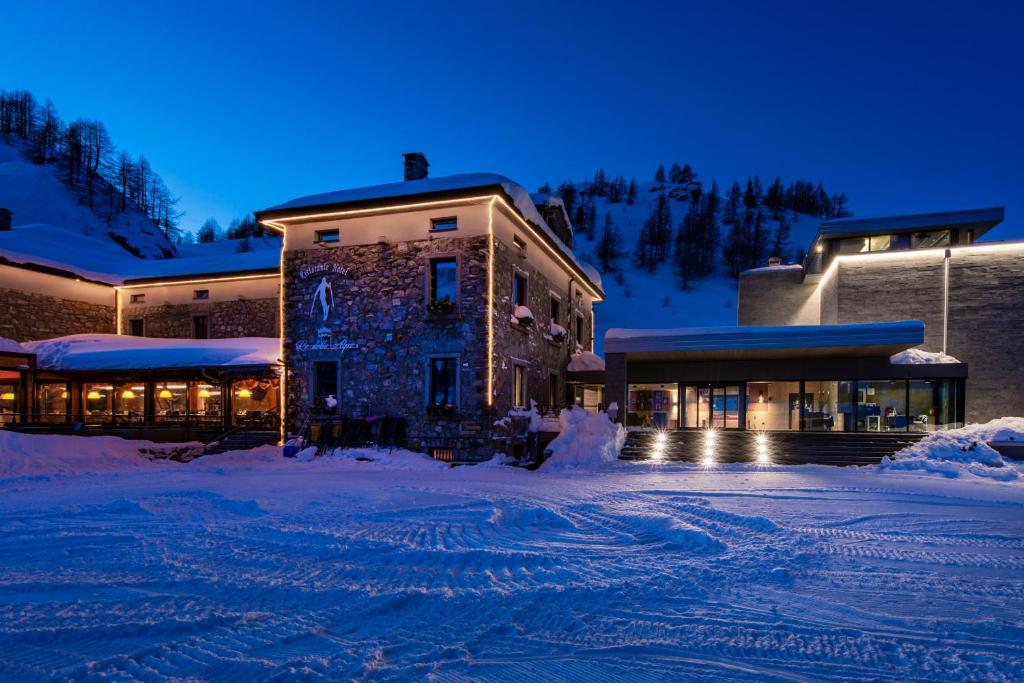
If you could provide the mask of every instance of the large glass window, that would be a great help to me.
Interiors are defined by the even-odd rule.
[[[259,380],[253,379],[236,381],[232,383],[232,396],[235,424],[240,424],[259,429],[273,430],[279,427],[279,380],[275,378],[270,380]]]
[[[626,425],[631,426],[650,427],[662,429],[678,427],[679,413],[679,389],[677,384],[669,383],[662,384],[630,384],[628,394],[628,408]]]
[[[453,304],[457,302],[457,261],[455,257],[433,259],[430,263],[430,301],[435,302],[447,302]]]
[[[162,382],[155,385],[155,413],[156,419],[162,422],[184,420],[187,412],[186,408],[188,387],[185,382]]]
[[[189,418],[193,423],[208,424],[220,424],[223,420],[223,398],[220,386],[203,382],[190,382],[188,386],[189,398]]]
[[[951,245],[951,230],[936,230],[938,231],[917,232],[911,234],[910,243],[910,248],[915,249],[942,248]]]
[[[527,404],[526,370],[525,366],[517,364],[513,366],[513,405],[516,407],[525,408]]]
[[[83,385],[83,400],[82,417],[88,423],[102,423],[112,420],[113,412],[113,399],[114,389],[113,385],[107,384],[90,383]]]
[[[729,386],[715,387],[712,390],[712,426],[716,428],[733,429],[739,428],[740,394],[738,384]]]
[[[68,398],[68,385],[64,383],[39,383],[37,387],[37,407],[40,422],[66,422],[69,403]]]
[[[959,428],[963,426],[962,415],[958,415],[959,395],[959,385],[956,380],[944,379],[935,380],[910,380],[909,385],[909,414],[911,431],[927,432]]]
[[[146,388],[144,384],[138,383],[115,385],[114,394],[117,418],[117,422],[127,422],[133,424],[145,422],[145,398]]]
[[[746,430],[791,430],[795,431],[800,429],[800,395],[799,382],[751,382],[746,385]]]
[[[457,404],[457,373],[458,363],[456,358],[449,357],[431,358],[429,362],[429,373],[428,406],[435,408],[449,410],[454,410]]]
[[[20,373],[16,372],[8,372],[0,371],[0,425],[17,422],[19,410],[18,399],[20,380]]]
[[[685,390],[685,409],[684,426],[688,428],[706,428],[710,425],[711,399],[711,387],[703,387],[687,386]]]
[[[807,381],[804,385],[804,431],[852,431],[854,427],[854,407],[852,389],[853,383],[849,381]]]
[[[839,254],[849,254],[887,251],[892,248],[892,235],[877,235],[875,236],[844,238],[836,241],[836,248]]]
[[[907,380],[878,380],[876,381],[858,381],[858,396],[857,427],[858,431],[876,432],[893,431],[908,431],[910,422],[907,412]]]

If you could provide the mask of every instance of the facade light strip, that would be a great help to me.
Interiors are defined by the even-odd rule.
[[[122,289],[127,289],[148,288],[162,286],[170,286],[192,284],[200,284],[221,282],[255,280],[259,279],[280,278],[280,269],[277,273],[243,276],[236,276],[216,277],[187,280],[172,280],[149,283],[131,284],[122,285]]]
[[[494,399],[494,368],[495,364],[494,351],[494,298],[495,294],[494,283],[494,274],[495,250],[493,228],[493,216],[495,197],[491,198],[488,209],[488,276],[487,337],[487,405],[492,407]]]

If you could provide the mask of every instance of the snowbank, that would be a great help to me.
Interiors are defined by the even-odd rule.
[[[549,445],[551,456],[541,465],[544,470],[590,468],[599,467],[616,461],[625,442],[626,432],[622,426],[611,421],[605,413],[591,413],[576,405],[572,408],[561,411],[560,418],[561,432]]]
[[[896,365],[942,364],[953,363],[959,363],[959,360],[947,354],[939,352],[930,352],[914,348],[911,348],[896,354],[890,357],[890,363]]]
[[[0,478],[30,476],[71,475],[100,473],[139,469],[154,466],[153,460],[184,449],[199,448],[202,444],[162,444],[145,441],[130,441],[115,437],[98,436],[92,437],[24,434],[0,429]]]
[[[582,351],[573,354],[568,365],[567,370],[571,372],[590,371],[605,371],[605,360],[601,357],[594,353],[589,351]]]
[[[1021,480],[1024,473],[1024,466],[1011,460],[1007,460],[987,444],[994,441],[1013,441],[1024,442],[1024,417],[1004,417],[982,424],[968,425],[960,429],[937,432],[932,434],[913,445],[898,451],[892,458],[886,457],[876,468],[881,471],[920,471],[937,473],[953,478],[966,474],[1003,481]]]

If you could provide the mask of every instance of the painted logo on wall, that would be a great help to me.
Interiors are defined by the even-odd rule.
[[[297,352],[324,351],[337,351],[342,352],[358,348],[358,344],[345,339],[335,340],[328,321],[337,304],[334,287],[328,275],[332,274],[346,279],[351,276],[350,270],[345,266],[334,263],[323,263],[304,268],[299,271],[300,280],[319,275],[319,281],[312,293],[312,298],[308,314],[311,319],[317,321],[321,325],[317,328],[315,339],[310,341],[302,340],[296,342],[295,347]]]

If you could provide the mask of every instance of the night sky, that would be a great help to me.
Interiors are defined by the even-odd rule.
[[[401,180],[401,152],[425,151],[434,175],[478,171],[502,172],[533,190],[545,181],[589,178],[597,167],[647,180],[659,162],[690,162],[702,177],[726,186],[736,177],[820,179],[829,191],[845,191],[856,216],[1005,205],[1008,220],[992,238],[1024,237],[1024,114],[1024,12],[1017,3],[831,3],[488,3],[395,5],[390,3],[206,2],[191,4],[49,2],[4,4],[0,88],[26,88],[54,102],[65,121],[80,116],[102,119],[119,147],[146,155],[187,210],[182,226],[194,229],[209,215],[226,225],[232,218],[303,194]]]

